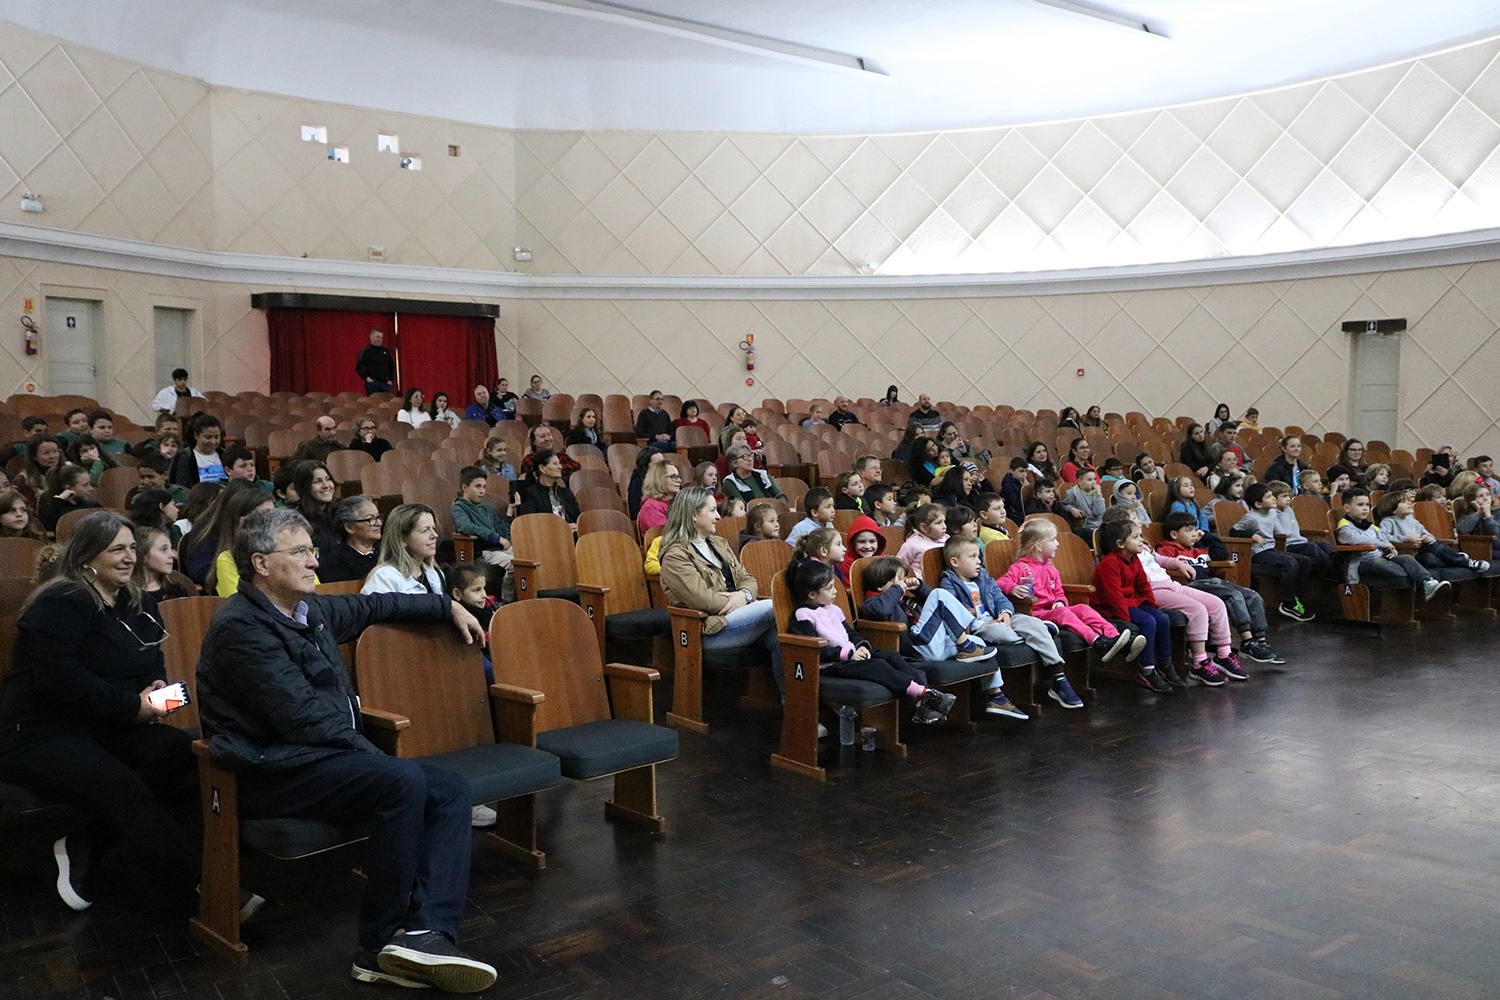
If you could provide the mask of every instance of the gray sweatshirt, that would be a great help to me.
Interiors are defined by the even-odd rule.
[[[1337,544],[1356,546],[1364,545],[1375,546],[1372,551],[1352,554],[1346,563],[1346,582],[1357,583],[1359,579],[1358,566],[1367,560],[1383,558],[1383,550],[1390,546],[1380,536],[1380,529],[1373,524],[1368,529],[1361,529],[1345,518],[1338,522],[1335,535]]]
[[[1251,508],[1231,529],[1231,535],[1246,537],[1257,533],[1261,535],[1263,540],[1258,543],[1252,543],[1252,555],[1275,549],[1275,534],[1281,530],[1275,511],[1265,511]]]
[[[1063,499],[1064,505],[1085,511],[1083,526],[1085,530],[1094,530],[1101,526],[1106,509],[1106,502],[1102,492],[1086,493],[1076,486],[1068,490]]]
[[[1405,517],[1390,516],[1381,521],[1378,528],[1381,539],[1394,544],[1404,541],[1418,542],[1423,534],[1427,533],[1426,529],[1415,515],[1409,515]]]
[[[1274,511],[1277,533],[1287,535],[1287,545],[1299,545],[1308,543],[1308,539],[1302,534],[1294,510],[1289,508]]]

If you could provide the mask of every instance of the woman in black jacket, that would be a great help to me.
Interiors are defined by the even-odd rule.
[[[1179,450],[1179,461],[1190,469],[1200,479],[1204,479],[1215,464],[1207,446],[1205,429],[1202,424],[1192,423],[1187,427],[1185,439]]]
[[[211,414],[201,413],[190,420],[185,431],[185,446],[179,450],[174,459],[169,476],[170,483],[185,487],[191,487],[201,482],[219,482],[227,478],[222,451],[223,429],[219,420]]]
[[[136,880],[153,889],[190,893],[200,876],[200,849],[163,807],[162,801],[187,786],[196,770],[190,738],[184,730],[155,724],[168,714],[152,705],[148,696],[166,683],[161,644],[166,638],[153,595],[142,593],[132,581],[137,555],[131,523],[117,512],[99,511],[80,519],[58,559],[55,578],[29,597],[16,626],[12,674],[0,723],[0,779],[19,784],[45,800],[69,805],[87,817],[86,827],[55,842],[59,896],[74,911],[89,908],[93,898],[89,877],[96,861],[117,841],[130,848],[133,864],[145,867]]]
[[[578,502],[571,491],[563,482],[563,472],[561,463],[556,453],[545,449],[535,453],[533,466],[535,471],[533,479],[524,482],[519,490],[521,498],[518,514],[539,513],[552,513],[563,517],[575,531],[580,513]]]

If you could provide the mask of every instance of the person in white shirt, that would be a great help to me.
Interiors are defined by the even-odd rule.
[[[428,412],[423,409],[424,395],[420,388],[411,388],[406,391],[402,409],[396,415],[397,422],[409,423],[414,428],[419,427],[428,422],[431,418]]]
[[[433,510],[425,504],[415,503],[397,506],[384,521],[378,564],[364,582],[361,593],[436,594],[446,593],[435,560],[438,544],[437,522]]]
[[[204,398],[204,394],[199,389],[188,386],[189,373],[186,369],[178,368],[172,372],[172,384],[161,389],[153,399],[152,409],[157,412],[174,413],[178,399],[191,397]]]

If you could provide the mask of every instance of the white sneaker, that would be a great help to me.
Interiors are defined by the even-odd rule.
[[[1449,581],[1429,579],[1423,583],[1423,595],[1425,601],[1430,601],[1440,592],[1450,586]]]
[[[817,729],[817,739],[823,739],[827,737],[828,733],[827,727],[823,724],[819,722]]]
[[[483,804],[471,807],[471,825],[475,828],[486,828],[495,826],[497,822],[497,815],[495,810]]]

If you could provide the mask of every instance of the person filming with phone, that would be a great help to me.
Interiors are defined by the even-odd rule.
[[[80,518],[50,570],[51,578],[29,596],[17,621],[11,673],[0,718],[0,780],[22,786],[44,801],[69,805],[85,816],[84,828],[54,842],[58,894],[72,910],[86,910],[95,899],[94,875],[102,858],[116,845],[125,848],[138,886],[150,886],[152,896],[190,904],[201,866],[199,846],[170,814],[166,805],[196,788],[196,766],[188,733],[159,723],[168,713],[152,704],[152,694],[167,687],[161,643],[167,638],[154,595],[140,590],[131,579],[137,559],[132,523],[121,514],[100,510]],[[247,897],[245,903],[252,912],[260,897]]]

